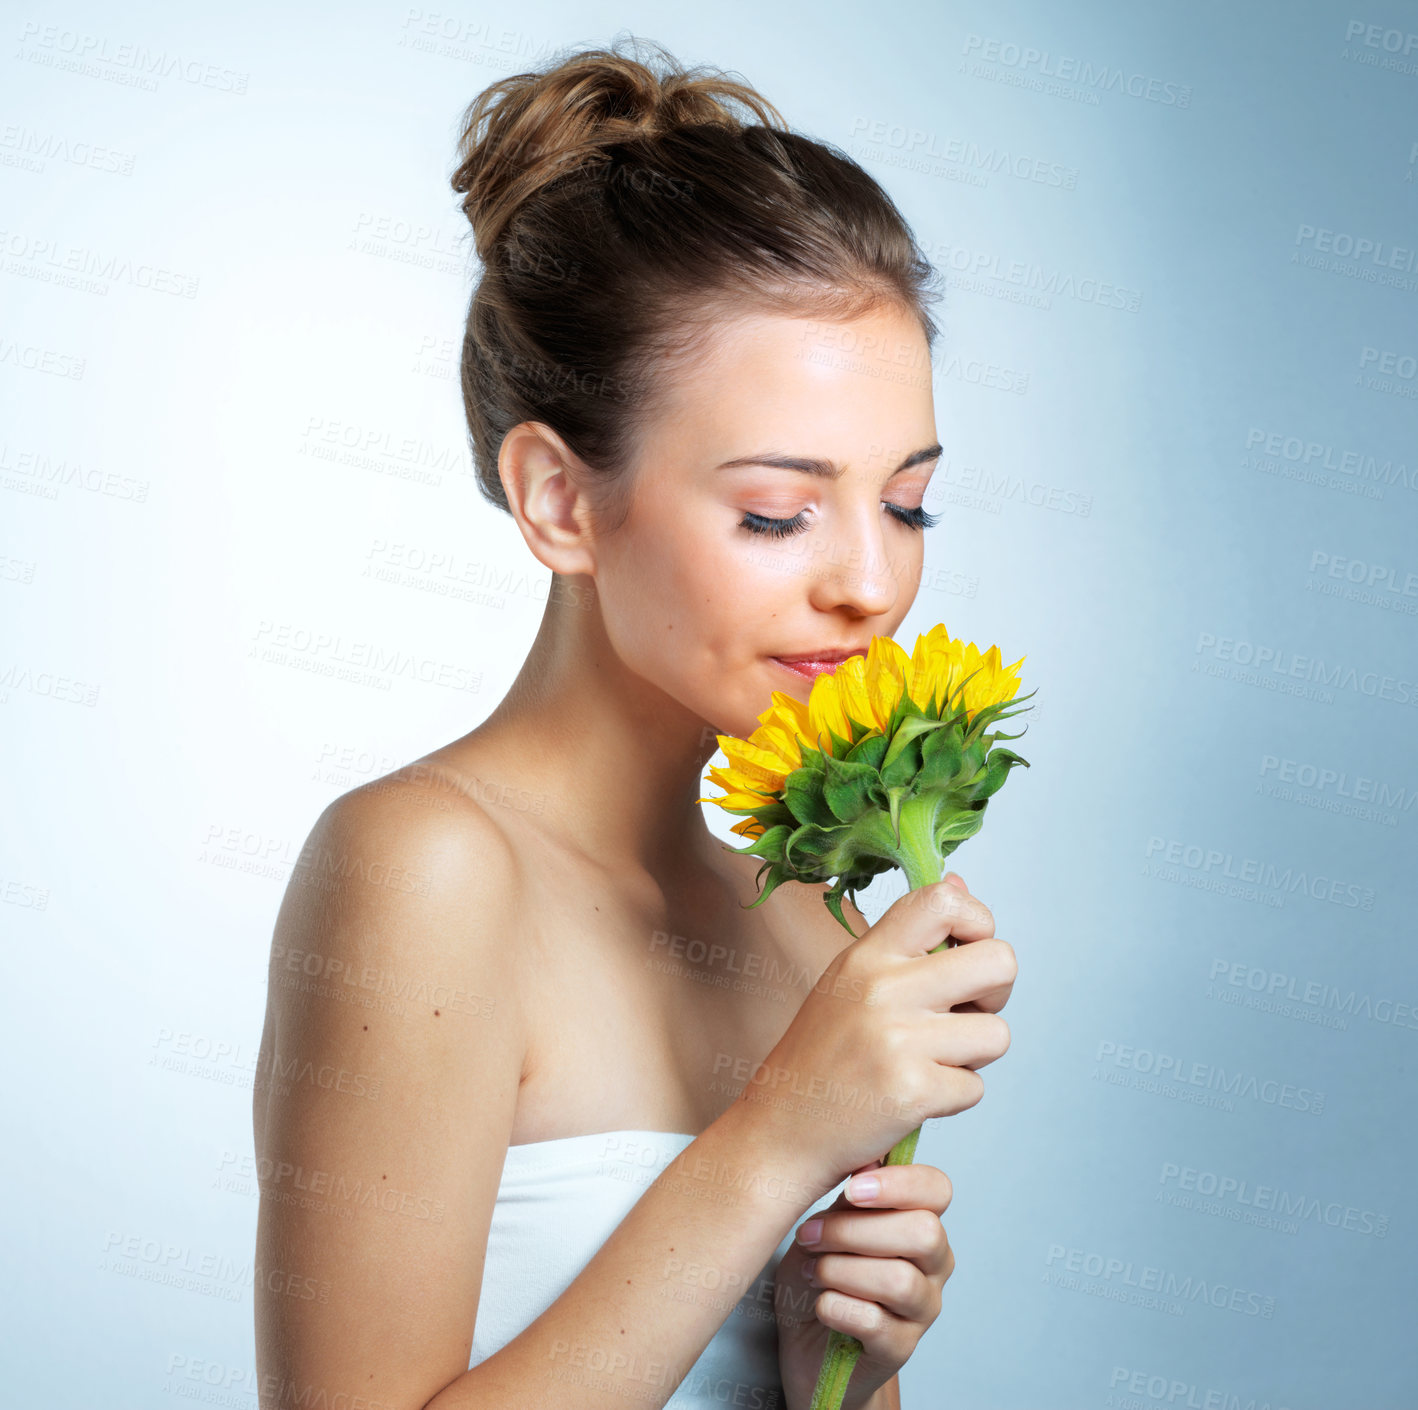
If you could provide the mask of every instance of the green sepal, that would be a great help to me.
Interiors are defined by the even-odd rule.
[[[776,799],[756,807],[740,808],[725,808],[727,812],[753,817],[763,826],[765,830],[779,824],[785,824],[791,827],[798,826],[798,820],[786,804]]]
[[[839,820],[829,806],[824,795],[824,776],[810,768],[798,768],[788,775],[784,789],[784,801],[798,824],[810,823],[822,827],[836,826]]]
[[[908,785],[914,781],[921,771],[922,761],[921,756],[922,742],[918,737],[909,738],[900,750],[888,751],[888,762],[884,764],[880,772],[882,784],[888,789]]]
[[[953,759],[959,759],[963,746],[963,732],[958,717],[954,717],[949,721],[944,723],[948,726],[932,733],[922,743],[922,759],[927,762],[944,753]]]
[[[847,756],[847,762],[862,763],[879,770],[888,745],[887,737],[883,734],[877,733],[863,738],[856,744]]]
[[[765,867],[760,869],[755,878],[756,884],[762,876],[766,867],[768,871],[768,880],[762,884],[763,888],[756,899],[743,908],[752,909],[762,904],[783,881],[793,879],[781,869],[776,863],[765,863]]]
[[[794,845],[815,833],[822,834],[822,830],[811,823],[805,823],[790,834],[782,844],[782,861],[784,865],[792,867],[796,870],[802,870],[799,864],[795,862],[792,853]]]
[[[981,738],[977,736],[972,738],[967,736],[962,749],[962,756],[959,771],[959,784],[963,787],[970,787],[982,776],[985,769],[988,747]]]
[[[895,864],[898,844],[891,834],[887,817],[879,807],[874,807],[854,824],[841,826],[824,836],[829,849],[821,853],[821,868],[826,876],[845,876],[849,885],[857,885],[855,877],[865,867],[883,858],[889,859],[889,864]]]
[[[982,826],[984,817],[984,805],[977,809],[971,808],[953,810],[942,813],[942,819],[938,821],[933,836],[937,844],[950,843],[952,848],[976,834]]]
[[[895,842],[899,848],[900,842],[900,809],[903,798],[909,791],[904,787],[888,788],[889,808],[889,816]]]
[[[870,808],[887,806],[888,798],[877,770],[866,764],[855,763],[841,758],[826,758],[825,762],[827,774],[823,790],[826,801],[836,819],[848,824],[853,823]]]
[[[812,824],[804,824],[789,836],[783,846],[783,861],[801,873],[811,872],[815,874],[823,871],[823,859],[835,849],[839,837],[845,835],[849,830],[841,826],[825,829]]]
[[[1025,729],[1013,734],[1006,733],[1001,731],[993,731],[989,737],[990,741],[1001,740],[1012,740],[1023,738],[1027,732],[1027,725]]]
[[[1012,751],[998,746],[989,753],[983,777],[973,789],[973,798],[983,801],[992,796],[1004,783],[1011,767],[1018,765],[1028,766],[1027,761]]]
[[[842,903],[844,894],[847,889],[839,877],[837,884],[823,895],[824,902],[831,913],[848,932],[855,939],[859,938],[843,914]]]
[[[943,721],[919,715],[904,719],[895,732],[881,764],[883,775],[897,757],[919,735],[928,731],[939,731],[942,727]]]
[[[920,791],[948,790],[954,787],[961,771],[962,759],[961,737],[956,729],[940,731],[928,737],[922,747],[923,763],[916,785]]]
[[[740,855],[753,855],[767,858],[771,861],[776,861],[781,855],[781,849],[793,829],[784,823],[768,828],[746,846],[730,849]]]

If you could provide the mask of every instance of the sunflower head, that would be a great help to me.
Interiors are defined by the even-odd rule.
[[[910,656],[891,637],[874,636],[864,657],[854,655],[814,681],[807,704],[777,690],[750,737],[716,736],[729,766],[710,768],[706,778],[726,790],[722,796],[702,799],[743,817],[731,830],[752,841],[739,851],[763,857],[768,877],[754,905],[760,904],[784,880],[837,883],[824,899],[842,924],[841,898],[891,866],[904,865],[912,885],[980,826],[986,801],[1003,783],[1010,767],[1028,762],[1006,748],[991,748],[996,740],[1020,737],[986,730],[1028,706],[1016,701],[1021,660],[1005,668],[997,645],[982,654],[975,645],[951,638],[942,624],[919,637]],[[929,855],[922,854],[922,826],[929,830]],[[913,835],[903,843],[903,815]]]

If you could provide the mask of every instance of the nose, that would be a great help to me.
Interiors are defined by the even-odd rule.
[[[889,612],[896,604],[900,589],[895,570],[902,565],[892,562],[880,525],[869,521],[844,531],[827,542],[822,562],[812,572],[810,599],[817,611],[832,612],[845,608],[862,617],[878,616]]]

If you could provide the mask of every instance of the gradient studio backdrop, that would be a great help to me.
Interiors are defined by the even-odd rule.
[[[936,622],[1025,662],[1038,701],[1019,770],[956,862],[1020,956],[1010,1050],[975,1110],[928,1126],[920,1154],[952,1175],[957,1266],[940,1320],[902,1375],[906,1406],[1006,1410],[1196,1407],[1395,1410],[1415,1405],[1413,1056],[1418,1049],[1418,977],[1412,952],[1418,800],[1418,7],[1391,3],[1221,6],[923,4],[869,21],[857,4],[599,4],[251,6],[219,18],[174,5],[102,6],[7,6],[0,109],[1,701],[8,796],[0,885],[9,973],[7,1380],[14,1404],[255,1407],[251,1290],[256,1199],[250,1105],[272,923],[293,858],[328,800],[472,728],[507,690],[537,627],[549,576],[474,487],[455,376],[472,269],[448,178],[458,112],[490,80],[628,27],[689,60],[739,69],[803,130],[839,144],[885,184],[950,282],[935,380],[944,460],[927,506],[944,513],[902,642]],[[368,645],[414,653],[430,679],[340,669]],[[872,920],[901,892],[883,877],[865,900]]]

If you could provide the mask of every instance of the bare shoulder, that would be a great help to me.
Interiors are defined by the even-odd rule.
[[[260,1188],[256,1262],[261,1268],[299,1269],[309,1286],[339,1290],[328,1300],[296,1300],[263,1280],[256,1292],[257,1371],[286,1383],[329,1387],[354,1399],[373,1381],[389,1404],[423,1405],[467,1369],[490,1221],[513,1124],[527,1041],[514,922],[520,886],[516,851],[484,808],[436,769],[415,765],[341,795],[320,814],[292,874],[273,934],[266,1018],[252,1103]]]
[[[422,762],[351,790],[332,801],[317,818],[292,871],[271,938],[263,1053],[307,1047],[350,1060],[379,1046],[380,1060],[399,1070],[459,1062],[494,1037],[503,1065],[521,1065],[527,1048],[514,922],[521,885],[516,853],[487,811]],[[254,1099],[257,1140],[264,1136],[269,1084],[262,1074]],[[442,1020],[429,1030],[420,1019]]]
[[[372,915],[417,915],[420,948],[457,950],[470,935],[469,921],[494,920],[513,912],[520,881],[516,852],[493,816],[440,766],[421,760],[337,797],[319,816],[299,857],[282,912],[318,908],[331,914],[357,910]]]

